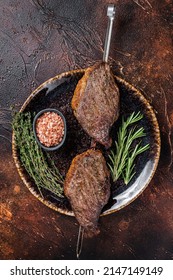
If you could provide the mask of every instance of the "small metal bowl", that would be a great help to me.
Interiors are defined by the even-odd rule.
[[[43,110],[42,110],[38,112],[34,118],[33,123],[33,129],[36,140],[40,147],[47,151],[54,151],[58,149],[64,144],[66,137],[67,130],[65,117],[64,116],[61,112],[56,109],[52,108],[48,108]],[[46,112],[54,112],[58,114],[62,119],[64,124],[64,135],[62,140],[58,145],[47,147],[42,144],[37,136],[36,129],[36,122],[39,117]]]

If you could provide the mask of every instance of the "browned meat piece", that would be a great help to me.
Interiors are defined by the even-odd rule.
[[[99,233],[99,230],[97,224],[101,211],[104,205],[106,205],[110,196],[110,177],[106,162],[100,150],[95,151],[95,150],[90,149],[85,152],[81,154],[76,156],[73,160],[66,176],[64,187],[64,191],[71,204],[73,210],[76,218],[81,226],[85,229],[85,232],[88,237],[90,237]]]
[[[119,89],[115,83],[113,75],[108,64],[103,62],[94,65],[86,70],[84,75],[79,81],[76,87],[72,101],[72,108],[77,119],[85,131],[93,138],[98,142],[108,147],[112,144],[109,135],[110,128],[117,119],[119,115]]]

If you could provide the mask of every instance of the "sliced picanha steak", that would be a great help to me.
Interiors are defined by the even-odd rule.
[[[117,119],[119,115],[119,90],[116,84],[112,73],[110,67],[107,63],[103,62],[99,62],[94,65],[86,70],[84,75],[79,81],[74,92],[71,105],[75,115],[78,121],[86,132],[96,141],[108,147],[111,145],[111,140],[109,136],[110,129],[113,124]]]
[[[64,186],[64,192],[70,202],[76,218],[81,226],[85,229],[86,236],[90,237],[99,233],[98,225],[98,220],[102,209],[107,203],[109,199],[110,195],[110,174],[107,167],[106,162],[101,152],[102,151],[90,149],[85,152],[76,156],[73,160],[69,169],[66,175]]]

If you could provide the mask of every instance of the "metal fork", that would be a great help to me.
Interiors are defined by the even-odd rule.
[[[104,62],[108,62],[108,58],[109,54],[110,46],[112,32],[113,22],[115,14],[115,8],[114,4],[109,4],[107,8],[107,15],[109,19],[106,34],[104,49],[103,60]],[[77,241],[76,252],[77,259],[79,259],[82,249],[84,233],[84,229],[80,224],[79,229],[78,237]]]
[[[103,59],[104,62],[108,62],[108,58],[109,54],[110,46],[112,31],[113,23],[115,15],[116,8],[115,8],[114,4],[109,4],[107,10],[107,15],[109,19],[108,24],[106,35],[104,48]]]

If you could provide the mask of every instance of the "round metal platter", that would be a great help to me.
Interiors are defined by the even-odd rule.
[[[143,126],[146,134],[146,136],[142,138],[142,144],[144,145],[148,143],[151,147],[136,159],[135,175],[128,185],[125,185],[121,182],[117,182],[112,188],[111,196],[110,200],[102,212],[102,215],[106,215],[119,210],[134,201],[144,190],[148,185],[152,178],[156,170],[158,164],[160,153],[160,135],[158,123],[154,111],[148,102],[141,93],[141,92],[121,78],[114,76],[120,91],[120,115],[119,119],[112,128],[110,133],[114,142],[116,140],[118,128],[121,124],[122,116],[127,117],[133,112],[141,112],[143,115],[143,119],[139,121],[139,125]],[[66,119],[67,125],[67,138],[65,143],[61,149],[50,154],[64,177],[74,156],[90,148],[91,139],[83,130],[78,123],[74,116],[70,105],[74,90],[80,78],[84,75],[85,69],[78,69],[80,70],[71,71],[55,76],[42,84],[30,95],[23,105],[20,111],[37,113],[41,110],[48,108],[54,108],[62,112]],[[62,199],[56,197],[47,191],[43,191],[44,199],[40,194],[32,178],[27,173],[25,169],[23,168],[13,134],[12,146],[13,148],[13,157],[18,171],[24,183],[29,189],[33,195],[39,199],[43,203],[49,207],[61,213],[73,216],[74,214],[67,199],[66,198]],[[109,150],[105,150],[100,144],[97,148],[101,149],[106,159],[108,159]]]

